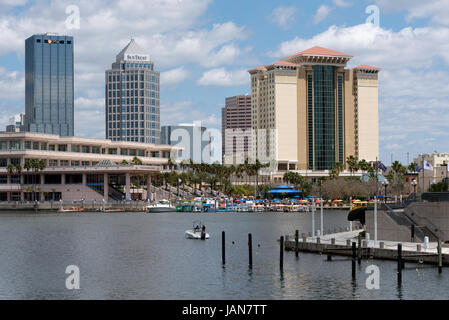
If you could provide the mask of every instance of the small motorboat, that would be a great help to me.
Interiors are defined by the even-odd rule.
[[[172,205],[171,205],[170,201],[166,200],[162,200],[160,201],[155,203],[147,206],[147,212],[151,213],[170,212],[174,212],[176,211],[176,207]]]
[[[57,211],[60,212],[84,212],[84,208],[78,208],[72,207],[74,208],[61,208]]]
[[[200,221],[195,221],[194,220],[192,229],[188,230],[185,231],[185,237],[188,239],[200,239],[202,240],[209,239],[209,234],[205,232],[205,225]]]

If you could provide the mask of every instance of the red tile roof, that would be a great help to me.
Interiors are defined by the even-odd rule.
[[[376,70],[380,70],[382,69],[373,66],[365,65],[360,65],[358,66],[357,66],[353,69],[365,69]]]
[[[276,65],[291,66],[297,66],[297,64],[286,61],[281,60],[270,64],[271,65]]]
[[[248,70],[248,72],[251,71],[261,70],[265,70],[266,68],[266,67],[262,65],[260,66],[259,66],[255,68]]]
[[[283,59],[284,60],[296,56],[300,56],[304,55],[306,56],[310,55],[325,56],[346,57],[353,57],[351,55],[336,51],[317,46],[313,47],[305,50],[289,56]]]

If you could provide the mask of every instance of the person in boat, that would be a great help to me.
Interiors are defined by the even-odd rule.
[[[203,241],[206,237],[206,233],[205,232],[206,228],[205,225],[202,225],[201,238]]]
[[[194,232],[199,232],[200,228],[199,229],[199,225],[196,225],[194,228]]]

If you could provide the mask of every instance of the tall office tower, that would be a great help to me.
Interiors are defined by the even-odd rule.
[[[45,33],[47,34],[34,35],[25,40],[25,101],[26,107],[25,111],[24,128],[25,131],[42,133],[57,134],[63,136],[74,136],[74,76],[73,37],[69,36],[60,36],[55,34]]]
[[[236,164],[244,162],[249,155],[251,144],[251,96],[246,94],[225,98],[225,106],[222,110],[222,162],[225,164]]]
[[[248,71],[251,75],[252,101],[252,126],[255,131],[252,147],[252,157],[273,160],[277,163],[277,171],[294,170],[298,169],[329,170],[337,163],[346,164],[347,157],[352,155],[360,160],[375,161],[378,156],[378,76],[379,68],[363,65],[350,69],[344,68],[352,56],[347,54],[319,47],[313,47],[268,65],[255,68]]]
[[[113,62],[111,70],[106,70],[105,75],[106,138],[115,141],[131,141],[158,144],[160,140],[160,73],[154,70],[154,64],[150,59],[149,55],[132,40],[127,45],[116,57],[116,62]]]

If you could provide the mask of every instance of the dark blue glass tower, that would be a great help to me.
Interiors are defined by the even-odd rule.
[[[61,36],[48,34],[30,36],[25,42],[26,59],[25,103],[26,105],[24,131],[57,134],[63,136],[74,136],[74,78],[73,37],[69,36]]]

